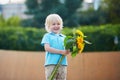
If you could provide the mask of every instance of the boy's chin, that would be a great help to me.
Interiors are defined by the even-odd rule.
[[[52,31],[57,34],[58,33],[61,31]]]

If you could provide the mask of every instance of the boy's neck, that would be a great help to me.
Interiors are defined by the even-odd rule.
[[[60,34],[60,32],[56,33],[54,32],[50,32],[56,34]]]

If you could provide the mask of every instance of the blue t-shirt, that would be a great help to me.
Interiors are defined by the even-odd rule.
[[[42,42],[41,40],[41,45],[45,46],[43,45],[46,43],[47,43],[51,46],[50,47],[57,49],[62,50],[66,49],[64,47],[64,41],[65,35],[61,34],[50,33],[46,33],[43,37]],[[56,65],[57,64],[59,60],[62,55],[60,54],[51,53],[47,51],[46,50],[45,62],[45,66],[48,65]],[[67,58],[66,55],[61,64],[63,65],[67,65]]]

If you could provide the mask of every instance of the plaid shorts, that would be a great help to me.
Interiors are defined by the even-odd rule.
[[[67,66],[63,66],[61,65],[58,70],[58,71],[55,76],[54,80],[66,80],[67,70]],[[45,66],[45,68],[46,80],[48,80],[48,79],[52,72],[55,66],[56,65],[48,65],[50,66]]]

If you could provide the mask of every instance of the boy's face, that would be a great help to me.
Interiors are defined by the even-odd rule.
[[[51,25],[50,24],[50,28],[51,32],[57,33],[56,34],[60,32],[61,28],[61,24],[57,21],[53,21]]]

